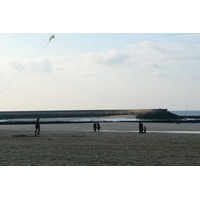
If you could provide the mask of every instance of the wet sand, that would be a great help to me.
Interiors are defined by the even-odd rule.
[[[200,124],[168,124],[144,123],[147,127],[147,134],[138,134],[138,123],[101,123],[102,128],[101,132],[92,132],[92,124],[87,123],[85,124],[55,124],[41,125],[41,136],[34,137],[34,125],[4,125],[0,126],[0,166],[200,166],[200,134],[197,133],[200,131]],[[12,137],[15,136],[24,135],[27,137]]]

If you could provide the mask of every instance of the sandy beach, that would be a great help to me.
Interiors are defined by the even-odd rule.
[[[200,166],[200,124],[181,124],[149,123],[144,123],[147,127],[147,134],[138,134],[138,123],[101,123],[101,132],[93,132],[91,123],[82,123],[78,124],[41,124],[41,136],[34,137],[34,125],[0,125],[0,166]],[[26,137],[13,137],[23,135]]]

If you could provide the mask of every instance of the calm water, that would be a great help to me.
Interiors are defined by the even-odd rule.
[[[92,117],[83,118],[79,117],[81,118],[42,118],[41,117],[40,122],[95,122],[99,121],[112,122],[119,122],[135,121],[139,121],[138,119],[126,117],[96,117],[98,118]],[[34,119],[12,119],[4,120],[0,120],[0,122],[22,122],[20,121],[27,122],[34,122],[36,121],[35,117]]]
[[[172,111],[168,110],[171,112],[180,116],[200,116],[200,110],[186,110]]]

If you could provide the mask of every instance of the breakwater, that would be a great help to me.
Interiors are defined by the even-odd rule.
[[[59,118],[78,117],[105,117],[109,116],[128,115],[137,115],[152,112],[158,112],[160,113],[167,112],[167,109],[121,109],[118,110],[62,110],[42,111],[1,111],[0,114],[0,119],[15,119],[34,118]]]

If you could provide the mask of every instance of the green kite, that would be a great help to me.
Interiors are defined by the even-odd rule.
[[[56,37],[53,35],[49,38],[49,42],[54,38]]]

